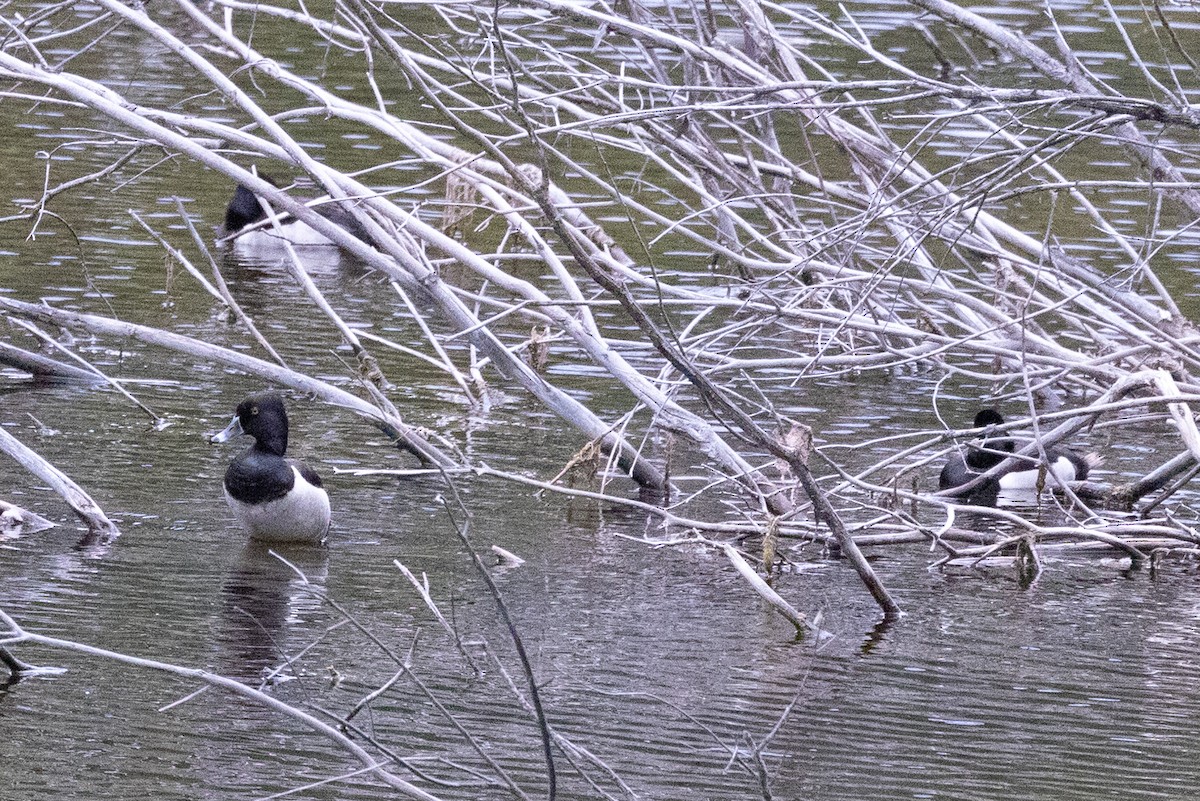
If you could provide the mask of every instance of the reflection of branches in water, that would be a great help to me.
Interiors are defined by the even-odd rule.
[[[0,609],[0,642],[16,645],[33,644],[68,650],[141,668],[158,670],[226,690],[303,722],[361,760],[367,768],[326,780],[337,781],[368,773],[410,797],[433,799],[432,795],[396,776],[386,768],[390,761],[432,785],[450,788],[486,786],[504,788],[520,799],[530,797],[494,752],[494,733],[472,731],[472,725],[443,701],[412,666],[412,654],[399,654],[300,568],[300,564],[323,572],[326,553],[321,549],[295,549],[284,556],[254,544],[246,548],[225,583],[222,646],[232,669],[260,687],[224,675],[146,659],[29,632]],[[331,721],[324,724],[315,716],[264,692],[283,668],[265,669],[280,662],[289,669],[304,660],[329,632],[348,626],[366,638],[379,658],[396,665],[398,670],[341,714],[313,703],[314,687],[305,692],[318,715]],[[510,618],[506,630],[517,646],[527,682],[522,689],[509,673],[504,658],[483,638],[472,639],[469,648],[482,652],[519,707],[534,719],[545,738],[544,749],[549,759],[551,743],[576,773],[604,798],[618,798],[602,786],[611,781],[626,798],[633,790],[602,759],[552,726],[541,709],[538,687],[515,625]],[[411,747],[397,749],[382,736],[389,712],[378,703],[399,690],[413,688],[439,713],[487,768],[481,770],[457,759],[413,753]],[[307,597],[327,606],[342,616],[310,643],[292,652],[287,646],[293,608]],[[7,664],[14,678],[37,669],[20,661],[0,644],[0,663]],[[445,634],[454,640],[468,665],[476,664],[448,622]],[[447,620],[427,590],[420,597],[439,620]],[[371,710],[373,724],[365,729],[353,721],[364,710]],[[472,547],[462,520],[456,514],[453,522],[467,548]],[[160,710],[195,701],[203,692],[198,690]],[[379,753],[375,758],[345,735],[346,731]],[[488,582],[499,608],[506,608],[497,586]],[[555,785],[553,762],[547,761],[547,775]],[[481,575],[488,579],[488,569],[476,560]],[[476,680],[485,674],[475,669]],[[418,646],[415,637],[410,651]]]
[[[184,667],[149,659],[145,659],[76,642],[37,634],[23,629],[6,613],[0,610],[0,624],[4,625],[3,637],[11,642],[27,642],[51,648],[63,649],[143,669],[157,670],[179,677],[223,689],[271,709],[300,722],[326,737],[361,761],[367,768],[371,775],[389,787],[409,797],[432,801],[437,801],[437,797],[392,774],[369,753],[335,727],[298,708],[240,682],[205,670]]]
[[[452,443],[434,444],[400,419],[378,348],[435,365],[453,378],[467,403],[487,404],[485,377],[496,375],[523,388],[640,484],[678,500],[660,514],[665,525],[717,532],[730,525],[820,540],[849,558],[888,614],[897,608],[857,550],[861,543],[955,542],[955,498],[926,494],[916,477],[972,433],[946,421],[936,394],[927,425],[880,444],[895,454],[853,471],[841,457],[864,442],[807,443],[803,422],[783,412],[808,386],[849,375],[879,378],[920,368],[941,388],[992,386],[994,399],[1022,404],[1013,427],[1034,427],[1033,457],[1083,426],[1175,421],[1181,455],[1121,486],[1060,487],[1070,526],[1021,525],[1042,540],[1071,536],[1082,546],[1135,536],[1124,519],[1102,508],[1175,493],[1199,462],[1190,406],[1200,397],[1200,337],[1151,266],[1186,243],[1189,231],[1167,229],[1171,203],[1200,212],[1183,137],[1197,125],[1179,72],[1165,80],[1128,44],[1148,96],[1125,95],[1075,69],[1064,33],[1055,54],[973,12],[940,0],[917,1],[932,17],[912,22],[946,69],[933,79],[918,54],[881,46],[843,8],[833,20],[805,8],[734,3],[723,17],[706,5],[611,9],[552,0],[503,5],[437,4],[422,9],[426,30],[411,32],[390,6],[350,0],[328,18],[270,4],[213,3],[217,15],[184,0],[151,9],[102,0],[89,9],[94,26],[69,27],[54,13],[10,22],[26,36],[0,55],[0,74],[17,83],[8,98],[100,112],[122,131],[112,164],[83,178],[52,180],[27,213],[36,226],[49,201],[82,181],[110,180],[168,149],[253,190],[273,209],[304,220],[386,279],[403,304],[374,310],[385,323],[400,315],[418,316],[423,348],[346,324],[342,298],[307,281],[304,260],[289,257],[292,275],[359,359],[346,367],[370,402],[286,368],[260,325],[270,306],[249,317],[219,280],[205,290],[224,301],[276,363],[240,358],[240,368],[351,407],[443,470],[469,461]],[[44,46],[103,54],[114,24],[170,52],[162,68],[187,74],[188,98],[147,98],[87,72],[81,59],[51,70]],[[403,160],[355,173],[319,162],[301,145],[323,129],[295,121],[318,116],[401,151]],[[313,33],[341,50],[371,90],[367,101],[288,68],[273,44]],[[250,162],[302,172],[369,233],[370,247],[246,166]],[[953,68],[969,44],[941,47],[961,29],[1037,72],[1029,87],[992,87],[987,70]],[[631,397],[624,415],[595,411],[537,368],[546,341],[554,358],[589,362],[597,397]],[[659,458],[661,435],[705,458],[717,476],[694,490]],[[415,164],[414,188],[445,187],[443,226],[399,191],[374,189]],[[1188,526],[1165,510],[1152,534],[1191,549]],[[1162,13],[1119,31],[1127,43],[1171,29]],[[1136,240],[1117,216],[1131,202],[1154,209]],[[107,318],[74,316],[74,323],[107,337],[131,330]],[[740,498],[744,523],[712,518],[713,499]],[[200,345],[141,328],[144,341],[197,355]],[[60,312],[4,302],[8,316],[64,322]],[[439,127],[407,120],[413,87]],[[196,277],[187,249],[205,250],[194,240],[186,248],[155,232]],[[1113,269],[1080,258],[1083,244],[1107,255]],[[206,87],[227,101],[217,112],[197,101]]]
[[[318,608],[323,592],[322,584],[328,561],[327,551],[319,548],[290,549],[279,553],[252,541],[244,548],[235,565],[222,584],[222,614],[221,641],[232,663],[223,672],[247,681],[258,679],[268,684],[288,677],[286,672],[292,661],[303,655],[303,651],[291,655],[287,646],[287,628],[305,616],[306,607]]]
[[[24,662],[13,655],[7,648],[0,646],[0,664],[4,665],[13,677],[24,673],[28,673],[34,670],[34,666]]]

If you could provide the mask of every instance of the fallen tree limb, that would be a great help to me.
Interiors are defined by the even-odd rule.
[[[106,379],[102,376],[71,364],[53,359],[46,356],[16,347],[10,344],[0,342],[0,362],[20,370],[30,373],[35,381],[44,382],[74,382],[92,384],[105,383]]]
[[[65,474],[45,459],[22,443],[4,428],[0,426],[0,448],[23,467],[46,483],[61,496],[76,514],[88,526],[88,531],[80,541],[79,546],[85,546],[109,544],[121,534],[119,529],[87,493]]]
[[[452,467],[458,462],[429,442],[401,419],[337,387],[277,364],[191,338],[158,329],[89,314],[81,314],[0,296],[0,309],[10,314],[115,337],[132,337],[153,346],[167,348],[199,358],[219,362],[262,378],[310,394],[359,414],[424,462]]]

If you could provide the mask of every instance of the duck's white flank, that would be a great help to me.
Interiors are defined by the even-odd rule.
[[[319,543],[323,541],[329,528],[331,511],[328,495],[324,489],[314,486],[304,479],[296,468],[292,467],[295,483],[291,491],[284,497],[261,504],[250,504],[234,499],[225,491],[226,499],[241,524],[253,539],[265,542],[296,542]]]
[[[1039,470],[1036,466],[1031,469],[1009,472],[1000,477],[999,484],[1002,489],[1012,489],[1031,490],[1036,489]],[[1076,480],[1076,469],[1074,464],[1064,456],[1059,456],[1047,472],[1053,472],[1054,477],[1060,482],[1066,482]],[[1053,486],[1055,482],[1047,474],[1046,481],[1047,487]]]
[[[336,247],[332,241],[306,223],[294,219],[282,224],[278,229],[270,225],[247,232],[233,240],[233,247],[238,254],[246,253],[285,251],[285,243],[303,247]]]

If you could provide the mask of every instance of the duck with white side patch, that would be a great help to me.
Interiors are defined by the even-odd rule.
[[[222,238],[232,240],[235,251],[248,254],[260,251],[276,252],[282,250],[285,242],[297,246],[337,247],[333,241],[307,224],[286,213],[271,218],[257,195],[247,187],[238,185],[226,209]],[[334,201],[328,197],[306,202],[315,212],[360,240],[374,246],[373,240],[357,217],[343,205],[351,201]],[[275,181],[268,176],[260,173],[262,179],[273,185]]]
[[[242,434],[253,436],[254,444],[229,465],[224,478],[225,497],[239,522],[252,539],[267,542],[299,542],[321,545],[329,529],[331,513],[328,495],[319,476],[311,468],[286,458],[289,424],[283,400],[277,393],[267,392],[249,396],[238,406],[236,414],[228,427],[212,438],[212,442],[223,442]]]
[[[1004,461],[1025,446],[1025,442],[1018,444],[1012,437],[1001,434],[986,436],[981,442],[968,444],[953,455],[940,472],[938,489],[943,490],[963,486]],[[1044,449],[1045,463],[1047,468],[1046,485],[1086,479],[1092,469],[1102,463],[1102,458],[1094,453],[1083,455],[1067,447],[1056,446]],[[1037,488],[1042,461],[1036,456],[1025,456],[1014,462],[997,476],[972,491],[971,496],[986,499],[989,491],[994,501],[995,490],[1033,490]],[[995,409],[985,409],[975,415],[973,428],[984,429],[1005,425],[1003,418]]]

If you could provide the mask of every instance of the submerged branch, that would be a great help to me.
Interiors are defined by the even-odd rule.
[[[0,426],[0,448],[23,467],[46,483],[61,496],[76,514],[88,526],[88,532],[80,541],[80,546],[101,545],[110,543],[120,536],[120,530],[86,492],[63,472],[21,442],[4,428]]]
[[[106,379],[101,375],[71,364],[53,359],[46,356],[19,348],[7,343],[0,343],[0,362],[14,368],[30,373],[35,380],[45,382],[68,381],[92,384],[104,383]]]

